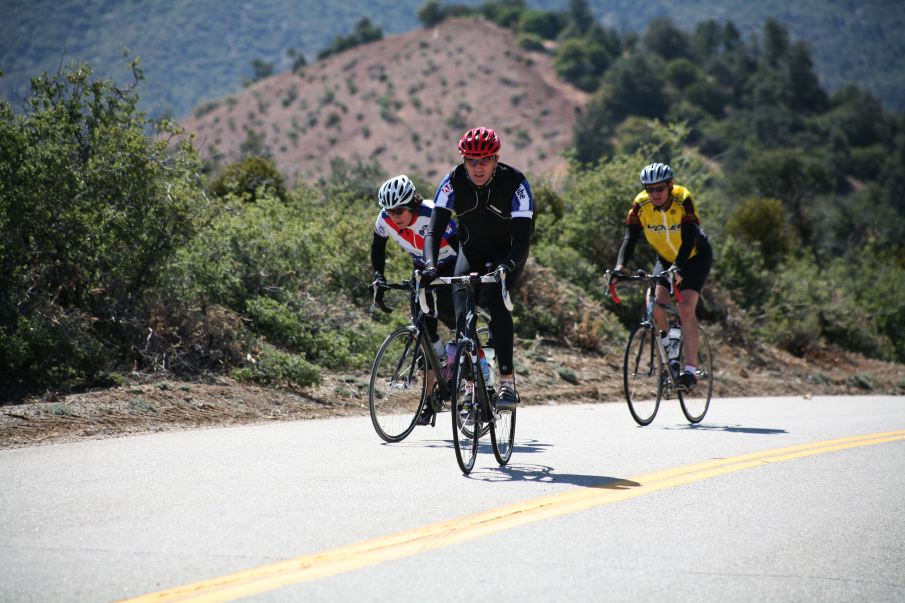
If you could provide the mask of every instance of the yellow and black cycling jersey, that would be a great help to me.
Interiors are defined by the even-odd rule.
[[[636,196],[627,217],[626,227],[641,227],[647,241],[663,259],[670,263],[676,262],[682,243],[682,223],[692,223],[700,228],[700,221],[690,192],[682,186],[674,185],[668,201],[658,208],[650,200],[647,192],[643,191]],[[684,260],[694,257],[698,251],[693,244],[689,254]]]

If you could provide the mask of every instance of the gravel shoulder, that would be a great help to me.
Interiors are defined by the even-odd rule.
[[[61,395],[52,393],[14,403],[0,404],[0,448],[13,448],[166,431],[260,423],[270,421],[293,421],[368,414],[368,373],[362,372],[325,374],[321,386],[303,391],[246,385],[221,376],[185,381],[166,375],[131,374],[124,386]],[[741,349],[716,341],[716,378],[713,397],[870,394],[905,395],[905,365],[883,362],[836,350],[823,350],[802,359],[772,348]],[[524,405],[544,405],[594,403],[622,403],[622,349],[603,354],[586,354],[538,340],[520,345],[516,353],[520,391]]]

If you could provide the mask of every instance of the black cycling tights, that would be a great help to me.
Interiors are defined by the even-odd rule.
[[[476,298],[488,311],[491,317],[490,327],[493,345],[498,360],[500,373],[505,375],[513,373],[513,346],[514,332],[512,316],[505,306],[502,298],[500,284],[482,284],[478,289]],[[460,250],[455,268],[455,275],[459,276],[473,272],[484,274],[493,270],[508,257],[508,252],[503,252],[497,257],[468,257],[468,251]],[[466,298],[464,286],[456,285],[453,289],[453,299],[457,321],[457,331],[465,327],[465,314]],[[507,277],[507,287],[510,291],[521,275],[525,262],[521,261]]]

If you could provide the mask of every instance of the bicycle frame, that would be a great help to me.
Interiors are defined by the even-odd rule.
[[[410,292],[409,301],[411,318],[410,327],[415,333],[415,342],[423,342],[429,367],[435,378],[435,387],[439,387],[439,401],[448,400],[450,394],[447,381],[442,374],[440,363],[427,336],[424,320],[428,316],[436,318],[437,314],[431,311],[427,303],[426,292],[420,285],[420,272],[414,281],[403,281],[399,283],[374,284],[374,303],[372,307],[377,304],[376,297],[377,287],[389,290],[404,290]],[[410,373],[408,379],[413,378]],[[434,408],[435,412],[440,409]],[[408,370],[412,371],[413,367]],[[401,367],[397,366],[397,370]]]
[[[622,303],[616,294],[613,279],[641,282],[645,291],[645,302],[640,323],[630,334],[626,349],[623,370],[623,376],[626,399],[633,417],[642,426],[650,423],[656,415],[661,398],[670,399],[677,397],[687,419],[692,423],[699,423],[706,413],[710,403],[713,385],[713,365],[711,348],[702,328],[698,325],[699,342],[697,356],[691,359],[685,357],[685,331],[683,327],[676,356],[671,359],[662,339],[654,315],[654,309],[659,308],[666,312],[667,328],[672,324],[681,323],[676,305],[657,302],[654,289],[663,277],[668,280],[670,292],[681,302],[681,295],[675,286],[673,269],[661,273],[651,274],[639,269],[634,275],[606,271],[606,285],[608,293],[616,303]],[[683,358],[685,365],[692,364],[696,367],[696,385],[688,388],[680,384],[679,378],[683,369]],[[651,354],[656,350],[656,364]]]
[[[639,325],[650,329],[652,338],[655,342],[661,364],[668,367],[669,381],[670,386],[667,398],[668,400],[671,396],[678,374],[670,364],[668,353],[659,336],[659,329],[654,317],[654,307],[660,307],[667,315],[667,329],[673,321],[673,317],[678,321],[679,313],[678,308],[672,304],[666,304],[656,301],[655,290],[661,279],[668,279],[670,295],[675,295],[681,302],[681,295],[674,283],[674,270],[671,269],[657,274],[652,274],[639,269],[634,275],[620,274],[607,271],[606,287],[609,295],[616,303],[622,303],[615,291],[615,284],[611,283],[611,278],[615,275],[619,281],[641,282],[645,293],[645,300],[644,307]]]
[[[469,474],[475,463],[479,439],[489,429],[494,455],[501,466],[508,463],[512,452],[516,419],[516,408],[501,410],[496,407],[496,393],[487,386],[480,363],[482,347],[477,331],[477,304],[475,298],[475,287],[481,283],[500,283],[504,303],[511,312],[512,304],[506,284],[506,273],[502,268],[496,272],[481,276],[477,273],[453,277],[439,277],[433,282],[445,285],[461,285],[465,291],[465,323],[456,334],[457,351],[452,386],[452,410],[453,438],[457,461],[464,474]],[[419,300],[422,310],[426,310],[426,300],[419,294]],[[421,276],[416,273],[416,280]]]
[[[506,277],[505,270],[480,276],[477,272],[455,277],[438,277],[432,284],[440,283],[451,286],[457,284],[463,285],[466,293],[466,301],[464,333],[456,333],[456,345],[468,352],[473,363],[479,365],[480,350],[482,349],[477,333],[477,316],[482,313],[475,300],[475,289],[477,284],[500,283],[505,307],[512,312],[513,306],[506,283]],[[415,273],[416,284],[415,288],[421,313],[424,314],[429,312],[426,297],[426,288],[420,286],[420,273]],[[486,388],[482,374],[480,374],[481,385]]]

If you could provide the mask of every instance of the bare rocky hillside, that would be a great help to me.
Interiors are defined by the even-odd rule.
[[[377,41],[308,65],[298,73],[284,73],[259,81],[231,97],[198,108],[182,125],[196,136],[196,143],[203,156],[228,163],[239,159],[242,143],[257,135],[267,145],[281,170],[294,182],[297,175],[312,180],[330,175],[331,159],[377,161],[386,173],[406,173],[436,180],[457,161],[455,143],[463,131],[481,124],[497,129],[503,141],[502,160],[524,170],[529,177],[554,177],[566,165],[559,153],[570,145],[575,119],[586,103],[588,95],[556,78],[549,55],[519,49],[511,32],[482,20],[452,19],[435,27]]]

